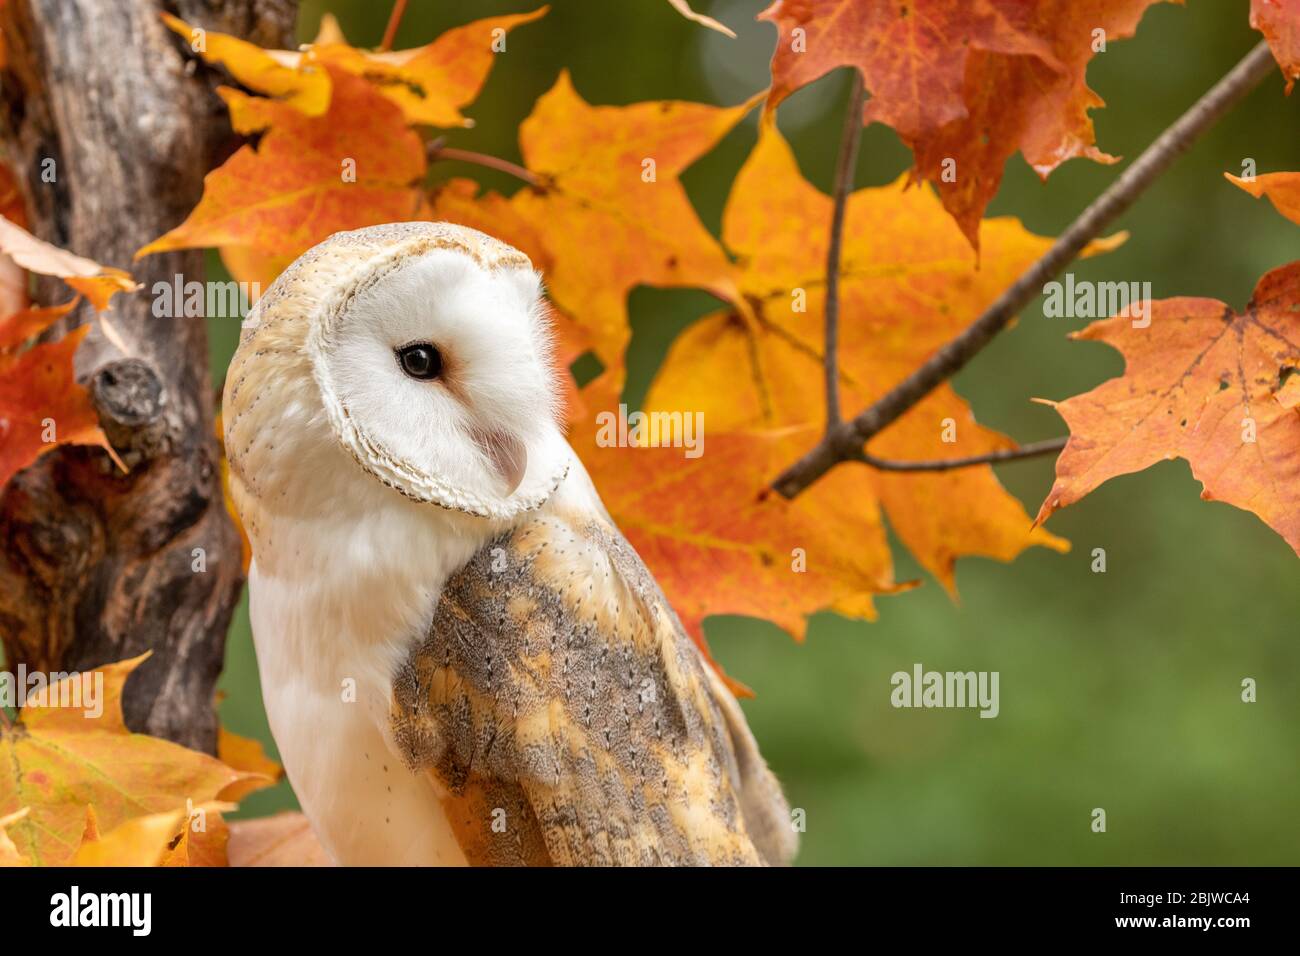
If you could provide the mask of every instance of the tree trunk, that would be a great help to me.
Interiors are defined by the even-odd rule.
[[[195,26],[242,36],[262,46],[288,46],[297,5],[289,0],[8,0],[0,12],[9,57],[0,81],[0,131],[8,162],[24,187],[32,232],[46,240],[104,264],[130,269],[143,290],[114,298],[108,335],[85,303],[58,330],[95,322],[77,356],[78,378],[87,384],[109,440],[130,469],[123,475],[99,448],[61,446],[15,477],[0,499],[0,631],[10,669],[20,662],[43,671],[82,669],[152,651],[127,688],[124,704],[129,727],[212,752],[216,741],[214,686],[222,666],[226,631],[242,584],[240,541],[223,503],[204,320],[154,316],[150,291],[156,282],[204,280],[202,252],[168,252],[132,263],[134,251],[180,222],[199,201],[204,175],[231,134],[211,79],[158,17],[164,6]],[[46,304],[71,297],[58,280],[40,280],[35,297]]]

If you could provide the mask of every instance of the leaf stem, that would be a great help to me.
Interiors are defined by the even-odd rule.
[[[833,208],[827,254],[826,277],[824,366],[827,434],[841,421],[838,373],[838,323],[840,307],[839,284],[845,214],[847,198],[852,189],[863,123],[863,106],[864,84],[861,72],[854,68],[852,83],[836,167],[833,191]]]
[[[513,176],[534,187],[539,187],[543,185],[541,178],[527,169],[510,161],[482,153],[443,146],[440,140],[435,140],[428,145],[427,152],[428,162],[434,162],[441,160],[456,160],[496,170]]]
[[[908,472],[945,471],[986,464],[992,464],[1038,457],[1058,452],[1064,448],[1068,438],[1061,437],[972,456],[928,461],[904,461],[876,458],[860,451],[851,459],[882,471]]]
[[[850,420],[834,425],[815,447],[777,477],[772,486],[787,499],[795,497],[840,462],[858,458],[865,442],[888,426],[938,386],[959,371],[1009,323],[1016,313],[1041,293],[1043,285],[1078,256],[1080,252],[1135,201],[1199,137],[1274,70],[1273,57],[1265,41],[1260,43],[1163,133],[1062,233],[1053,245],[966,329],[939,349],[915,371],[869,407]]]
[[[407,0],[395,0],[379,49],[381,53],[391,50],[399,27],[407,5]]]

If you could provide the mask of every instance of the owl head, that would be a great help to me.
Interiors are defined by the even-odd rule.
[[[311,477],[338,466],[340,449],[369,478],[410,499],[485,518],[507,518],[542,505],[563,477],[569,460],[556,418],[556,380],[539,278],[526,255],[475,230],[443,223],[416,222],[378,226],[337,234],[306,253],[280,275],[250,313],[227,378],[224,403],[227,454],[239,495],[302,495]]]

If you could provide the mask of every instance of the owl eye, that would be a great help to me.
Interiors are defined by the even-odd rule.
[[[437,348],[427,343],[415,343],[396,350],[398,362],[404,373],[413,379],[422,380],[432,380],[437,378],[442,370],[442,358]]]

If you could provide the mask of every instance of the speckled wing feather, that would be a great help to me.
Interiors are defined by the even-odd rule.
[[[759,753],[738,705],[705,662],[636,553],[611,524],[601,518],[538,515],[488,544],[444,588],[433,622],[394,682],[392,737],[410,766],[435,778],[457,837],[470,863],[493,865],[675,865],[788,863],[796,847],[787,804]]]

